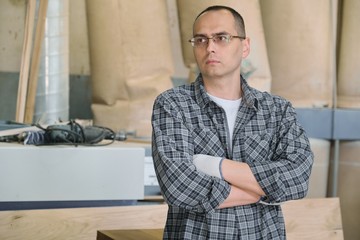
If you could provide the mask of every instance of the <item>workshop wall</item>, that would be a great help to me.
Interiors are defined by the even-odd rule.
[[[8,0],[0,1],[0,103],[0,119],[15,120],[19,73],[20,69],[24,32],[24,26],[26,10],[26,0],[20,0],[14,1]],[[92,94],[92,89],[90,79],[91,72],[90,67],[88,28],[86,12],[86,0],[71,0],[69,3],[69,59],[70,78],[69,82],[70,96],[69,103],[70,109],[69,117],[74,118],[89,119],[94,117],[91,110]],[[171,41],[170,42],[172,51],[171,56],[174,66],[173,73],[171,77],[175,84],[184,82],[188,75],[188,70],[183,63],[180,42],[180,35],[178,27],[178,18],[177,14],[176,0],[166,0],[168,11],[169,29]]]
[[[246,23],[249,28],[248,34],[252,40],[253,54],[250,58],[257,68],[252,76],[264,80],[263,90],[269,90],[290,100],[295,107],[314,109],[329,109],[333,107],[350,108],[357,112],[360,107],[359,61],[360,51],[358,42],[359,34],[360,1],[356,0],[339,1],[342,7],[338,13],[337,0],[299,0],[295,1],[281,0],[248,0],[204,1],[176,0],[162,0],[167,8],[167,16],[162,19],[167,22],[169,38],[166,48],[172,50],[165,65],[172,63],[174,69],[169,68],[168,75],[160,77],[165,81],[172,80],[174,84],[181,83],[194,78],[196,70],[188,43],[186,48],[185,43],[189,36],[189,28],[184,26],[192,23],[195,12],[209,4],[218,3],[235,6],[244,16]],[[70,91],[69,96],[70,118],[92,119],[94,115],[91,105],[94,98],[94,91],[90,76],[94,73],[91,57],[90,45],[89,38],[89,17],[87,10],[86,0],[69,0],[69,47]],[[15,115],[19,74],[23,44],[26,7],[26,0],[0,0],[0,119],[15,120]],[[357,226],[360,202],[356,200],[359,192],[354,184],[358,181],[359,171],[359,141],[348,141],[341,144],[340,148],[339,195],[342,206],[345,234],[350,239],[360,239],[360,232]],[[311,144],[315,154],[315,161],[309,194],[309,197],[325,197],[326,193],[330,161],[331,142],[327,140],[312,140]],[[122,109],[110,108],[102,108],[108,111],[98,111],[97,116],[113,112],[123,113]],[[154,82],[142,76],[143,86],[148,87]],[[149,122],[149,107],[151,102],[149,99],[146,114],[141,117]],[[138,8],[151,6],[143,1],[138,1]],[[339,40],[339,59],[336,59],[336,40]],[[112,104],[107,95],[95,96]],[[133,82],[129,81],[127,86],[134,86]],[[123,1],[133,5],[133,1]],[[138,102],[138,108],[144,105]],[[106,120],[98,122],[107,124]],[[148,130],[142,132],[149,134]]]

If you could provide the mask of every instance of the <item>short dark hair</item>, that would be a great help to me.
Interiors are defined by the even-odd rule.
[[[219,5],[215,5],[207,8],[198,14],[196,18],[195,17],[194,25],[196,21],[203,13],[211,11],[227,10],[228,11],[233,15],[235,22],[235,26],[239,36],[244,37],[246,37],[245,24],[242,16],[237,11],[230,7],[226,6]]]

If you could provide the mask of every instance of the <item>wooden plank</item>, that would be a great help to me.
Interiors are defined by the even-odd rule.
[[[11,129],[5,130],[0,131],[0,137],[16,135],[27,131],[40,131],[41,129],[35,126],[30,126],[28,127],[24,127]]]
[[[315,239],[320,240],[337,240],[344,239],[343,232],[340,208],[340,203],[338,198],[309,199],[286,202],[282,207],[286,225],[287,238],[293,240]]]
[[[140,229],[163,229],[166,219],[167,209],[167,205],[163,204],[157,205],[148,205],[117,207],[93,208],[63,209],[37,210],[5,211],[0,211],[0,239],[14,240],[17,239],[35,239],[39,240],[46,239],[96,239],[96,232],[100,231],[105,234],[112,230],[112,236],[116,236],[118,231]],[[306,199],[295,201],[291,201],[283,204],[283,208],[288,238],[290,240],[305,239],[314,240],[343,239],[343,235],[341,219],[340,207],[338,198],[325,198],[323,199]]]
[[[135,230],[116,230],[118,231],[108,230],[98,231],[97,236],[97,240],[112,240],[116,239],[129,240],[131,239],[136,240],[140,239],[153,240],[161,240],[163,235],[163,229],[137,229]]]
[[[334,199],[328,198],[323,199],[306,199],[295,201],[289,201],[283,205],[283,212],[285,219],[287,235],[287,239],[292,240],[314,240],[312,239],[321,240],[339,240],[343,239],[343,233],[341,219],[340,206],[339,199],[335,198]],[[135,238],[130,238],[139,234],[146,234],[151,237],[150,232],[138,229],[140,230],[136,231],[128,232],[128,230],[116,230],[98,231],[98,240],[105,239],[109,240],[130,239],[137,239]],[[161,236],[158,235],[156,239],[161,240]],[[138,238],[142,240],[147,238]],[[161,230],[157,231],[161,233]]]
[[[25,108],[27,91],[28,83],[29,71],[29,67],[31,55],[33,35],[34,23],[36,7],[36,0],[27,0],[27,8],[25,25],[24,36],[23,49],[21,63],[18,91],[17,101],[16,116],[16,121],[22,123],[24,122],[25,112]]]
[[[41,131],[43,130],[39,127],[35,126],[24,126],[26,127],[12,128],[14,129],[1,130],[0,133],[0,137],[7,136],[9,136],[19,134],[28,131]],[[66,122],[61,122],[55,124],[57,125],[65,125],[69,123],[67,120]],[[45,129],[50,125],[43,124],[45,125],[41,125],[42,128]]]
[[[44,240],[46,239],[61,240],[65,239],[70,240],[81,240],[96,239],[97,230],[116,229],[159,229],[164,228],[167,211],[167,205],[142,205],[140,206],[112,207],[94,208],[59,209],[43,210],[0,211],[0,239],[14,240],[19,239],[31,239]]]
[[[45,26],[46,17],[48,4],[48,0],[40,0],[38,12],[38,19],[37,21],[35,37],[33,49],[31,61],[30,74],[29,82],[27,92],[24,122],[27,123],[33,123],[33,117],[35,109],[35,104],[37,88],[38,79],[38,75],[40,63],[41,52],[41,48],[44,36]]]

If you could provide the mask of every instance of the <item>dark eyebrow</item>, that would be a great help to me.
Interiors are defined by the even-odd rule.
[[[212,35],[214,36],[225,35],[231,35],[231,34],[225,31],[221,31],[223,32],[219,32]],[[203,34],[196,34],[192,37],[209,37],[207,35]]]
[[[196,34],[192,37],[208,37],[204,34]]]
[[[223,32],[216,33],[213,35],[232,35],[230,33],[223,31]]]

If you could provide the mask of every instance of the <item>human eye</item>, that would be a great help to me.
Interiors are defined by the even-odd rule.
[[[202,36],[197,36],[199,37],[194,37],[194,40],[195,44],[203,44],[207,42],[207,38]]]
[[[226,34],[218,34],[220,35],[216,35],[216,41],[222,42],[226,43],[230,41],[229,40],[230,36]]]

